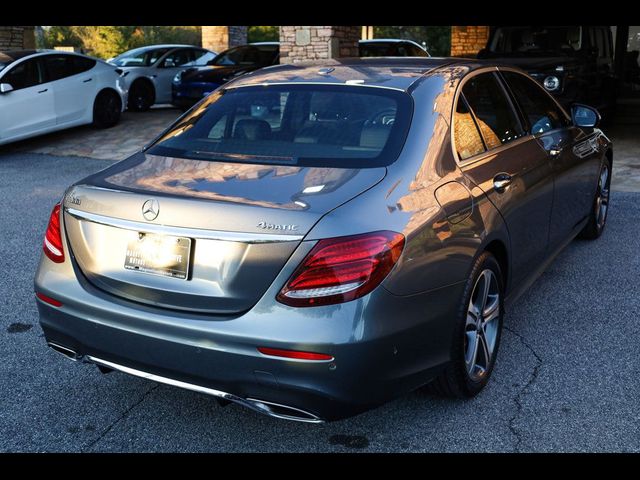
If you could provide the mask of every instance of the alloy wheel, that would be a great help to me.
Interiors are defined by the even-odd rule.
[[[470,378],[474,381],[482,380],[490,368],[495,350],[499,327],[500,311],[500,293],[499,286],[496,276],[492,270],[484,269],[476,281],[468,307],[465,328],[465,342],[464,349],[467,372]]]

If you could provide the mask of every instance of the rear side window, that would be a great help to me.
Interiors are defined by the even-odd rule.
[[[71,74],[78,74],[89,70],[93,68],[96,64],[96,60],[88,58],[77,56],[70,56],[72,64],[71,69],[73,73]]]
[[[170,130],[148,152],[153,154],[223,161],[246,161],[252,163],[272,163],[288,165],[362,168],[387,165],[395,161],[404,143],[412,112],[412,100],[406,93],[392,90],[357,86],[301,85],[274,86],[265,87],[243,87],[217,92]]]
[[[477,125],[468,107],[463,95],[460,95],[454,115],[453,124],[454,122],[454,135],[456,150],[460,160],[464,160],[485,151],[485,147]]]
[[[462,92],[470,108],[474,115],[486,146],[490,150],[520,138],[524,134],[516,115],[502,87],[498,82],[494,73],[484,73],[472,77],[464,84]]]
[[[37,85],[42,82],[41,73],[39,68],[38,59],[33,59],[24,61],[14,67],[2,77],[1,82],[10,84],[15,90],[26,88]]]
[[[57,80],[88,71],[96,65],[96,60],[75,55],[48,55],[42,58],[47,72],[47,81],[53,81]]]
[[[519,73],[506,71],[502,74],[511,90],[527,121],[529,132],[533,134],[543,133],[558,128],[569,126],[569,121],[566,116],[557,105],[553,99],[534,81]]]

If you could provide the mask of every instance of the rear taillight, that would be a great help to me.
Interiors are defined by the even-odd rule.
[[[404,246],[404,238],[403,234],[387,231],[381,231],[360,235],[319,240],[277,296],[278,301],[290,306],[302,307],[335,304],[349,301],[363,296],[370,292],[380,284],[391,270],[399,258]]]
[[[51,213],[43,244],[43,249],[46,256],[54,262],[58,263],[62,263],[65,259],[60,228],[60,204],[56,204]]]

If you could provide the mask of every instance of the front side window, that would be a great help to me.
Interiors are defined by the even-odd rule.
[[[297,85],[274,86],[267,87],[243,87],[223,90],[214,94],[165,134],[148,151],[152,154],[192,158],[216,161],[244,161],[252,163],[273,163],[285,165],[358,168],[388,165],[396,159],[403,145],[411,119],[412,103],[410,96],[403,92],[359,86]]]
[[[154,48],[152,49],[144,49],[140,50],[138,49],[126,52],[115,58],[112,62],[114,64],[121,67],[129,67],[150,66],[154,64],[165,54],[169,51],[169,48]]]
[[[569,125],[569,121],[566,116],[549,95],[541,89],[539,85],[532,80],[519,73],[506,71],[502,73],[525,117],[529,126],[529,133],[534,134],[544,133],[551,130],[564,127]]]
[[[38,62],[38,59],[33,59],[24,61],[14,67],[1,78],[0,82],[10,84],[14,90],[17,90],[37,85],[42,83],[42,77]]]
[[[462,92],[468,103],[470,109],[474,114],[487,149],[492,149],[520,138],[524,133],[513,109],[503,89],[499,83],[494,73],[483,73],[470,78],[463,86]]]
[[[163,62],[163,66],[168,68],[184,66],[191,63],[195,59],[195,55],[193,50],[189,49],[181,49],[173,52],[168,55]]]

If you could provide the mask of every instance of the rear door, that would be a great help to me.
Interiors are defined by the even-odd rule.
[[[46,83],[38,56],[21,62],[13,67],[0,78],[0,82],[10,84],[14,90],[0,95],[0,141],[46,130],[55,126],[54,98],[52,89],[50,84]]]
[[[87,113],[88,109],[92,109],[97,81],[93,69],[96,61],[73,55],[54,54],[43,57],[44,65],[54,93],[56,116],[58,126],[78,121]]]
[[[553,185],[551,168],[545,153],[533,136],[527,134],[507,93],[499,79],[495,70],[473,75],[463,84],[454,116],[454,140],[461,168],[470,180],[480,187],[503,216],[509,232],[513,282],[518,283],[539,265],[546,253],[553,194]]]
[[[525,120],[528,132],[535,136],[543,150],[552,169],[555,184],[553,206],[550,221],[550,247],[554,248],[567,239],[577,226],[586,216],[590,210],[594,196],[595,180],[599,171],[598,143],[595,132],[587,136],[582,130],[572,125],[570,119],[550,95],[545,92],[538,84],[527,77],[515,71],[503,71],[502,74],[517,102]]]

